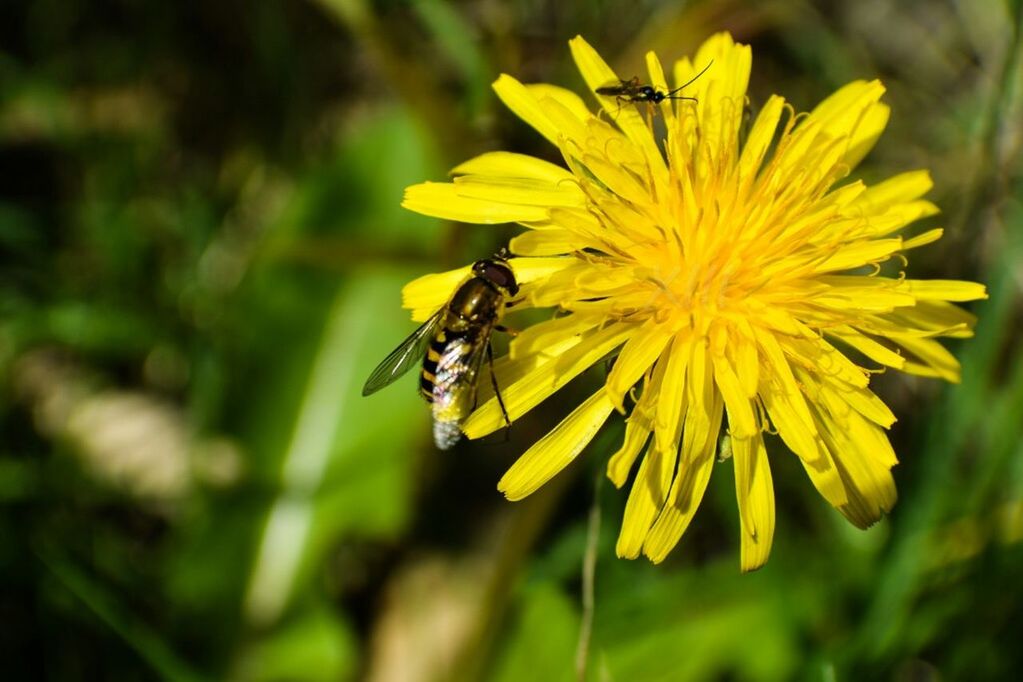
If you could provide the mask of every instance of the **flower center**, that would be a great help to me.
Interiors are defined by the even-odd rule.
[[[685,316],[704,316],[715,317],[724,311],[735,311],[753,292],[750,279],[751,270],[749,260],[740,249],[726,248],[709,249],[684,257],[666,259],[654,269],[650,281],[659,293],[655,306],[671,308],[673,313],[680,313]]]

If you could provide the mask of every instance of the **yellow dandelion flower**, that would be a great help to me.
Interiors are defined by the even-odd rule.
[[[891,508],[897,497],[890,469],[898,462],[886,434],[896,417],[869,388],[870,364],[958,382],[959,363],[935,338],[970,336],[975,318],[952,303],[985,298],[985,287],[969,282],[881,276],[879,264],[940,238],[940,228],[910,238],[901,234],[904,227],[939,210],[922,196],[932,187],[927,171],[906,172],[872,186],[844,180],[879,138],[889,116],[880,81],[852,81],[805,115],[796,116],[781,96],[772,96],[757,114],[743,145],[739,136],[751,64],[751,50],[722,32],[706,41],[693,58],[675,62],[671,80],[679,86],[710,65],[683,93],[696,101],[663,101],[654,112],[595,94],[604,113],[595,115],[578,95],[551,84],[526,85],[504,74],[493,85],[507,107],[559,148],[567,167],[509,152],[486,153],[453,169],[454,181],[408,187],[403,206],[431,216],[471,223],[519,223],[528,230],[510,242],[524,307],[557,308],[560,314],[519,334],[495,368],[508,415],[514,421],[610,353],[618,356],[602,387],[520,457],[498,485],[512,501],[529,495],[565,467],[588,444],[614,410],[627,414],[624,441],[607,466],[610,479],[620,488],[639,460],[617,544],[618,556],[662,561],[686,530],[706,489],[723,430],[730,444],[740,520],[742,570],[758,569],[768,558],[775,525],[774,494],[763,432],[777,432],[822,496],[858,527],[866,528]],[[423,320],[443,303],[468,269],[419,278],[404,288],[404,304]],[[591,92],[620,79],[581,36],[570,41],[572,55]],[[505,425],[499,404],[483,385],[478,408],[463,426],[469,438],[479,438]],[[646,57],[650,84],[662,93],[672,89],[655,54]],[[665,133],[660,141],[651,126],[662,119]]]

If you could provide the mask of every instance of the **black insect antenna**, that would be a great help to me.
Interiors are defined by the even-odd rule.
[[[666,98],[696,100],[692,97],[674,97],[674,95],[700,78],[713,64],[714,60],[712,59],[702,70],[685,83],[672,90],[666,94]]]

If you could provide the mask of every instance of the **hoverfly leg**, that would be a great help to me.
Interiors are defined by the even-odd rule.
[[[503,325],[495,325],[493,330],[508,334],[510,336],[514,337],[519,334],[519,330],[507,327]]]
[[[491,381],[497,400],[507,427],[512,425],[500,392],[493,367],[493,358],[492,345],[488,342],[486,351]]]

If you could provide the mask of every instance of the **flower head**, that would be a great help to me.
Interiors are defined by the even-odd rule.
[[[509,108],[559,148],[566,167],[506,151],[485,154],[454,168],[454,182],[410,186],[403,205],[420,213],[470,223],[519,223],[528,230],[510,242],[522,306],[558,309],[557,315],[520,333],[495,369],[510,419],[517,419],[609,353],[618,355],[601,388],[519,458],[498,484],[509,499],[521,499],[541,486],[576,457],[615,410],[627,414],[624,441],[607,466],[610,479],[621,487],[639,461],[616,549],[620,556],[662,560],[684,534],[704,493],[723,433],[730,443],[741,526],[741,568],[756,569],[767,560],[775,525],[773,488],[763,432],[776,432],[801,463],[820,494],[858,527],[868,527],[893,506],[897,494],[890,469],[898,462],[885,432],[896,418],[869,387],[870,374],[880,366],[957,382],[959,363],[934,337],[970,337],[974,318],[952,303],[986,297],[977,283],[882,276],[880,264],[940,238],[940,228],[908,238],[903,228],[938,209],[922,197],[932,185],[926,170],[905,173],[871,186],[844,179],[876,142],[889,116],[880,81],[853,81],[807,114],[797,116],[779,95],[770,97],[740,142],[752,52],[723,32],[706,40],[694,58],[675,62],[670,86],[655,54],[646,55],[650,86],[667,93],[710,65],[682,94],[696,99],[635,106],[596,94],[603,112],[594,114],[577,94],[549,84],[525,85],[503,74],[493,87]],[[466,269],[416,279],[405,288],[405,304],[422,320],[445,301]],[[581,37],[569,42],[577,65],[591,91],[620,79]],[[500,405],[481,388],[480,405],[463,428],[474,439],[504,426]],[[655,132],[660,118],[664,123],[663,140]]]

